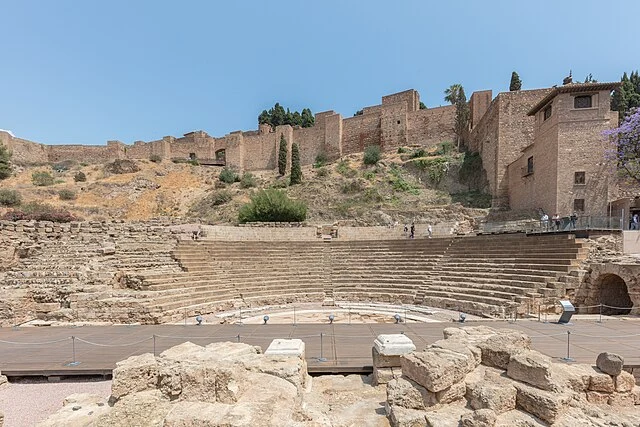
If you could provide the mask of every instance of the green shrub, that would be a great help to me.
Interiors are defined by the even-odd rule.
[[[383,197],[380,193],[378,189],[374,188],[367,188],[363,191],[362,196],[362,200],[366,202],[369,202],[378,203],[382,202],[384,198]]]
[[[328,158],[326,154],[322,152],[317,155],[315,159],[315,163],[313,165],[314,168],[320,168],[324,166],[328,163]]]
[[[366,180],[372,181],[374,180],[376,176],[376,172],[374,171],[365,171],[363,174],[363,178],[368,179]]]
[[[232,193],[227,190],[221,190],[212,192],[202,199],[193,204],[190,208],[188,214],[192,217],[208,217],[216,207],[226,204],[232,200]]]
[[[106,164],[104,168],[107,172],[115,174],[119,174],[132,173],[138,172],[140,170],[136,163],[130,160],[122,160],[118,159],[111,163]]]
[[[77,182],[85,182],[87,178],[86,177],[85,173],[81,171],[78,171],[74,176],[74,181]]]
[[[357,175],[357,171],[353,169],[349,166],[349,162],[346,160],[341,160],[336,166],[336,171],[342,175],[349,178],[354,177]]]
[[[160,155],[156,154],[152,154],[149,158],[150,161],[154,163],[159,163],[162,161],[162,157]]]
[[[288,187],[289,186],[289,182],[288,178],[280,178],[282,179],[278,179],[269,187],[276,189],[283,189]]]
[[[49,186],[54,184],[54,177],[48,172],[41,171],[37,171],[32,173],[32,183],[36,186]]]
[[[360,180],[350,180],[348,181],[343,183],[341,189],[342,193],[347,194],[355,194],[359,193],[364,190],[365,186],[364,182]]]
[[[444,141],[438,145],[438,148],[434,155],[447,155],[451,153],[454,149],[454,145],[453,142],[449,141]]]
[[[381,158],[381,152],[380,147],[376,145],[372,145],[365,148],[363,160],[365,165],[376,165]]]
[[[71,160],[66,160],[59,162],[55,163],[50,167],[56,172],[65,172],[75,165],[75,161]]]
[[[241,207],[238,218],[240,223],[253,222],[300,222],[306,220],[307,210],[307,205],[303,202],[289,199],[284,191],[272,189],[258,191],[251,199],[251,202]]]
[[[19,209],[13,209],[2,216],[2,219],[12,221],[25,220],[64,222],[76,221],[80,219],[68,211],[63,209],[58,209],[50,205],[37,202],[31,202],[24,205]]]
[[[458,173],[459,181],[463,184],[467,185],[469,189],[479,187],[482,185],[483,177],[483,170],[482,159],[479,153],[475,152],[466,152],[464,155],[463,161]]]
[[[242,177],[240,181],[240,184],[241,188],[252,188],[257,186],[257,180],[255,176],[249,172],[245,172]]]
[[[9,207],[16,206],[20,205],[22,201],[22,197],[18,191],[9,189],[0,189],[0,206],[5,206]]]
[[[240,180],[239,176],[233,168],[229,167],[224,167],[219,176],[219,180],[225,183],[230,184],[231,184]]]
[[[12,154],[3,144],[0,144],[0,180],[5,179],[11,176],[12,172],[12,168],[10,162]]]
[[[66,189],[65,189],[58,191],[58,195],[61,200],[74,200],[78,197],[74,191]]]
[[[319,177],[325,177],[329,175],[329,171],[328,169],[324,167],[321,167],[316,170],[316,175]]]
[[[413,164],[420,169],[426,171],[430,181],[433,185],[438,185],[447,174],[450,166],[451,158],[447,157],[436,157],[434,158],[423,158],[415,160]]]
[[[392,186],[395,191],[407,192],[411,194],[418,195],[419,191],[418,187],[409,182],[405,180],[400,169],[396,165],[392,165],[390,173],[389,182]]]
[[[422,148],[414,150],[413,150],[410,156],[410,158],[419,158],[427,156],[429,154]]]
[[[402,154],[407,152],[407,149],[404,147],[398,147],[397,152],[398,154]]]

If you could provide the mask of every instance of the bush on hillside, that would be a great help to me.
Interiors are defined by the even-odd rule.
[[[300,222],[306,220],[307,211],[307,207],[304,202],[292,200],[288,197],[284,191],[271,189],[262,190],[253,195],[250,203],[246,204],[240,208],[238,219],[240,223],[253,222]]]
[[[230,184],[240,181],[240,177],[239,176],[233,168],[229,167],[224,167],[222,171],[220,172],[219,176],[219,180],[225,183]]]
[[[381,152],[380,147],[376,145],[366,147],[364,154],[363,160],[365,165],[376,165],[381,158]]]
[[[134,173],[140,170],[136,163],[130,160],[122,160],[118,159],[113,162],[106,164],[104,168],[107,172],[115,174],[119,174]]]
[[[65,161],[58,162],[51,165],[52,170],[56,172],[65,172],[71,169],[76,163],[74,160],[63,160]]]
[[[86,177],[85,173],[81,171],[78,171],[74,176],[74,181],[77,182],[85,182],[87,178]]]
[[[221,190],[219,191],[215,191],[209,194],[204,198],[198,201],[191,206],[189,210],[189,216],[203,218],[209,216],[216,207],[223,205],[232,200],[232,193],[227,190]]]
[[[21,204],[22,198],[19,192],[15,190],[7,189],[0,189],[0,206],[4,206],[8,207],[17,206]]]
[[[10,161],[12,154],[3,144],[0,144],[0,180],[6,179],[11,176],[12,172]]]
[[[154,163],[159,163],[162,161],[162,157],[160,155],[156,154],[152,154],[149,158],[150,161]]]
[[[324,166],[328,163],[328,158],[326,154],[322,152],[315,157],[315,162],[313,165],[314,168],[320,168]]]
[[[65,189],[58,191],[58,195],[61,200],[74,200],[78,197],[74,191],[66,189]]]
[[[249,172],[245,172],[242,177],[240,181],[240,184],[241,188],[252,188],[257,186],[257,182],[256,178],[253,174]]]
[[[4,215],[3,215],[1,219],[13,221],[22,220],[50,221],[55,222],[68,222],[80,220],[80,219],[70,212],[64,209],[59,209],[47,204],[36,202],[31,202],[21,206],[19,209],[12,209]]]
[[[54,177],[48,172],[41,171],[37,171],[32,173],[32,183],[36,186],[49,186],[54,184]]]
[[[300,157],[299,148],[297,143],[292,143],[291,167],[290,184],[293,185],[300,184],[302,181],[302,173],[300,161]]]

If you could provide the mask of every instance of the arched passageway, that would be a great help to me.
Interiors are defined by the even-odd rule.
[[[621,277],[615,274],[604,274],[598,278],[597,287],[599,294],[599,301],[603,306],[602,313],[608,315],[617,315],[630,314],[633,303],[629,295],[626,282]]]

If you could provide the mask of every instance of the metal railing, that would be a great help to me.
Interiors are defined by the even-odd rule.
[[[578,230],[619,230],[626,229],[624,221],[619,217],[585,215],[575,218],[567,217],[563,217],[559,219],[558,223],[551,218],[545,221],[541,220],[530,220],[512,221],[490,222],[481,225],[480,231],[487,233],[512,232],[540,233],[555,232],[562,232]]]

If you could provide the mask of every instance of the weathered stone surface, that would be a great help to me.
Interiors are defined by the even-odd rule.
[[[391,426],[396,427],[424,427],[428,425],[425,417],[426,413],[420,410],[406,408],[399,406],[389,406],[387,409],[387,413]]]
[[[398,356],[410,353],[416,350],[416,348],[412,340],[407,336],[403,334],[382,334],[377,336],[374,342],[374,347],[381,356]]]
[[[595,391],[589,391],[587,392],[586,393],[586,397],[588,402],[593,404],[602,405],[608,404],[610,394],[608,393],[599,392]]]
[[[401,365],[400,355],[394,356],[385,355],[381,355],[374,346],[372,349],[372,358],[374,367],[383,368],[400,367]]]
[[[437,392],[443,390],[460,381],[472,370],[477,366],[475,359],[470,353],[464,354],[441,348],[429,348],[422,352],[417,352],[401,357],[403,375],[404,375],[433,392]]]
[[[635,397],[633,393],[627,392],[629,393],[614,393],[609,396],[608,405],[614,406],[631,407],[635,405]]]
[[[596,361],[596,366],[603,372],[607,374],[615,376],[619,374],[622,370],[624,363],[624,359],[620,356],[614,353],[605,352],[598,354]]]
[[[305,343],[300,339],[274,339],[264,353],[265,355],[272,356],[289,356],[298,357],[304,359],[305,357]]]
[[[148,353],[138,356],[134,356],[120,362],[116,362],[116,367],[113,371],[112,392],[113,398],[117,400],[128,394],[155,388],[158,382],[158,365],[155,357],[152,354]]]
[[[460,420],[460,427],[491,427],[495,426],[497,418],[496,414],[493,410],[489,409],[478,409],[469,414],[464,415]]]
[[[480,409],[487,408],[499,414],[512,410],[516,408],[516,389],[512,385],[491,383],[477,383],[472,387],[467,388],[467,398],[472,409]]]
[[[636,385],[635,381],[635,377],[631,374],[625,371],[621,371],[621,373],[614,377],[615,391],[623,393],[624,392],[631,392]]]
[[[0,427],[3,427],[4,425],[4,414],[1,410],[0,412]]]
[[[591,391],[598,391],[608,393],[612,393],[615,391],[615,387],[613,378],[609,375],[604,373],[594,372],[590,377],[589,385],[588,389]]]
[[[401,377],[402,373],[401,368],[397,367],[398,368],[377,368],[373,367],[373,384],[374,386],[382,384],[386,384],[392,380]]]
[[[507,369],[510,360],[512,356],[525,350],[531,349],[531,341],[528,336],[518,331],[510,331],[494,335],[478,345],[482,353],[482,363],[486,365],[503,369]]]
[[[100,416],[108,412],[110,408],[107,404],[107,400],[102,396],[80,393],[71,395],[64,399],[62,409],[46,420],[38,424],[39,427],[52,427],[56,426],[83,427],[89,425],[98,420]]]
[[[170,402],[157,390],[149,390],[136,393],[130,394],[123,397],[106,413],[95,421],[95,427],[114,427],[137,426],[162,427],[165,417],[172,407]],[[66,424],[55,424],[56,426],[65,425]]]
[[[553,423],[555,420],[566,408],[567,403],[571,400],[571,395],[565,394],[555,393],[538,389],[524,384],[516,382],[513,384],[517,391],[516,400],[516,405],[520,408],[549,423]]]
[[[553,383],[551,375],[551,362],[550,358],[536,351],[526,350],[512,355],[509,362],[507,370],[507,375],[512,378],[545,390],[554,391],[560,388],[557,384]]]
[[[435,394],[413,381],[404,377],[390,381],[387,385],[387,404],[393,406],[397,406],[405,408],[423,410],[438,403]]]
[[[448,404],[459,400],[465,398],[466,388],[466,384],[462,381],[436,393],[436,399],[438,403],[443,404]]]

